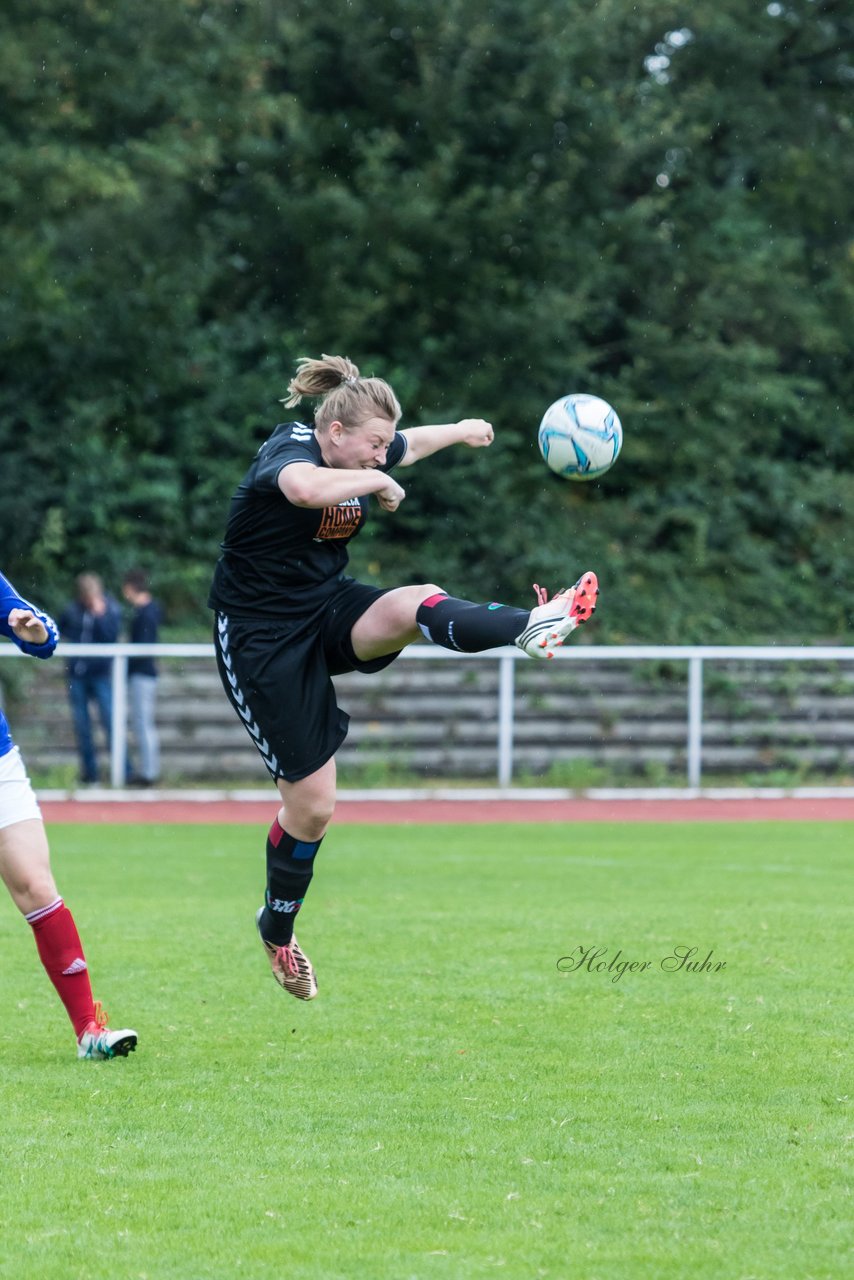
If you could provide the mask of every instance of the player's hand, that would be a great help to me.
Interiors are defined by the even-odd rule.
[[[48,638],[48,632],[41,620],[37,618],[31,610],[13,609],[8,616],[8,623],[16,637],[24,642],[39,645],[44,644]]]
[[[463,431],[462,442],[472,448],[486,447],[493,443],[494,433],[491,423],[478,419],[467,419],[460,421],[457,425]]]
[[[387,482],[382,489],[378,490],[376,496],[381,507],[386,511],[393,512],[397,509],[405,497],[405,490],[394,480],[390,477],[387,477]]]

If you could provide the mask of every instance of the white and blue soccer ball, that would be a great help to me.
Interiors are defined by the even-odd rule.
[[[614,409],[602,399],[589,394],[577,393],[565,396],[551,404],[544,415],[539,428],[538,443],[545,462],[554,473],[565,478],[584,481],[601,477],[613,464],[621,450],[623,438],[621,423]]]

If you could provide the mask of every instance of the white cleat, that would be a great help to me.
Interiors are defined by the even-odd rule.
[[[554,657],[554,652],[578,626],[589,619],[595,610],[599,588],[596,575],[591,570],[583,575],[574,586],[557,593],[551,601],[544,600],[546,592],[540,588],[534,588],[542,602],[531,611],[526,628],[515,641],[516,645],[531,657],[550,659]]]
[[[77,1055],[79,1059],[102,1060],[126,1056],[136,1049],[138,1038],[136,1031],[128,1029],[113,1031],[106,1026],[106,1016],[103,1012],[100,1003],[95,1003],[95,1019],[79,1037]]]

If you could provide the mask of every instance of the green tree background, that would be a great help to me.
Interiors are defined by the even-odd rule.
[[[635,0],[370,0],[299,2],[8,0],[0,17],[0,200],[5,228],[0,255],[0,541],[4,568],[23,589],[58,607],[80,568],[98,568],[112,584],[131,562],[148,566],[174,620],[199,624],[229,497],[258,445],[285,413],[278,404],[297,356],[339,351],[396,386],[408,424],[483,415],[496,424],[497,444],[481,454],[459,449],[406,473],[407,500],[395,518],[378,513],[353,550],[354,571],[385,584],[437,579],[455,593],[525,602],[533,578],[556,586],[594,566],[604,586],[595,639],[670,641],[843,638],[852,619],[854,476],[854,244],[852,240],[854,20],[842,0],[721,0],[713,7]],[[536,429],[546,405],[569,390],[591,390],[615,404],[625,426],[624,454],[605,479],[585,486],[552,478],[536,453]]]

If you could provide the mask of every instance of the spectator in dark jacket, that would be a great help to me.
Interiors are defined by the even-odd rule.
[[[109,751],[111,739],[112,699],[112,658],[75,657],[67,661],[69,697],[80,762],[80,781],[85,784],[97,783],[98,779],[98,766],[91,711],[91,705],[95,704]],[[118,640],[121,620],[119,604],[105,592],[101,578],[94,573],[81,573],[76,580],[76,598],[66,606],[59,619],[60,637],[66,641],[90,644],[113,643]]]
[[[129,659],[128,667],[131,719],[138,760],[138,766],[131,780],[133,785],[145,787],[153,786],[160,776],[159,741],[155,720],[157,669],[155,659],[150,656]],[[147,644],[157,643],[161,614],[160,605],[151,595],[148,577],[143,570],[135,569],[127,571],[123,581],[122,594],[133,609],[129,638],[132,643]]]

